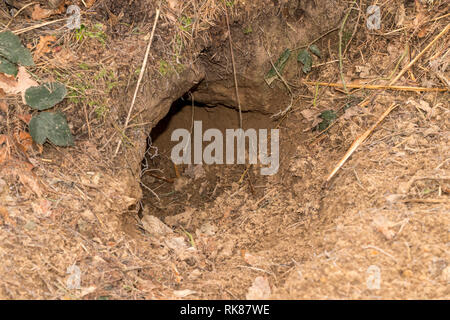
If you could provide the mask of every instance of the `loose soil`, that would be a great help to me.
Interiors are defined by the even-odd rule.
[[[175,0],[163,5],[147,67],[128,129],[122,132],[155,16],[155,4],[151,1],[131,1],[141,10],[133,11],[126,1],[98,1],[89,11],[88,29],[101,22],[106,41],[104,45],[95,37],[77,41],[71,33],[62,33],[58,45],[74,56],[62,64],[55,51],[44,59],[36,74],[68,74],[63,79],[77,90],[79,100],[67,99],[60,108],[66,112],[75,140],[74,148],[60,148],[48,144],[25,153],[19,151],[13,160],[0,163],[0,297],[10,299],[354,299],[448,299],[450,275],[449,254],[450,235],[449,134],[450,125],[448,92],[385,92],[356,89],[349,94],[334,88],[304,85],[301,80],[340,82],[337,32],[348,6],[337,1],[263,1],[257,4],[238,1],[228,9],[244,128],[280,128],[280,169],[275,176],[261,176],[258,165],[174,165],[170,159],[172,130],[182,128],[190,131],[194,120],[201,120],[205,130],[235,128],[240,124],[224,9],[211,1],[188,1],[182,9]],[[422,9],[423,24],[413,27],[418,11],[413,2],[394,1],[391,8],[383,6],[383,28],[379,33],[366,30],[364,16],[366,4],[351,14],[346,26],[350,43],[344,58],[344,77],[348,83],[357,79],[381,81],[399,68],[395,65],[409,42],[411,60],[448,24],[448,17],[432,21],[448,12],[448,4],[439,2]],[[442,79],[449,76],[443,56],[448,53],[448,37],[436,44],[398,83],[407,86],[446,87]],[[303,48],[314,40],[323,57],[314,57],[312,71],[306,76],[293,55],[280,78],[269,87],[263,78],[286,48]],[[325,184],[328,175],[356,139],[373,124],[392,102],[399,105],[355,152],[331,181]],[[16,97],[7,97],[7,108],[0,113],[1,135],[25,126],[17,116],[27,110]],[[325,133],[317,131],[320,113],[332,109],[339,117]],[[74,264],[81,270],[81,287],[73,289],[68,285]],[[32,43],[41,32],[52,33],[53,29],[38,29],[23,36],[24,43]],[[183,24],[185,16],[199,22],[190,27]],[[405,33],[398,32],[400,18],[404,19]],[[34,168],[29,174],[21,167],[25,162]],[[122,133],[125,137],[117,155],[115,151]],[[275,117],[292,102],[289,112]],[[19,29],[20,20],[10,25],[13,30]],[[93,83],[82,90],[79,83]],[[369,96],[369,104],[358,104]]]

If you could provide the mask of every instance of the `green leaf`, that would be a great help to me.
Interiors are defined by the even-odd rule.
[[[28,88],[25,92],[25,100],[28,105],[33,108],[39,110],[44,110],[48,109],[52,107],[63,100],[67,93],[66,87],[62,84],[58,82],[52,82],[50,83],[46,83],[42,85]]]
[[[289,49],[286,49],[281,55],[277,61],[274,65],[276,69],[276,70],[272,67],[269,71],[265,76],[265,80],[269,86],[278,76],[278,75],[276,71],[277,69],[278,73],[282,74],[284,68],[290,56],[291,52]]]
[[[2,57],[0,57],[0,72],[10,75],[17,76],[18,70],[17,66],[6,59]]]
[[[19,64],[23,66],[33,66],[34,64],[30,51],[22,45],[19,37],[14,34],[10,31],[5,31],[0,33],[0,55],[2,56],[11,62],[15,64]]]
[[[310,54],[307,50],[301,50],[298,55],[297,58],[297,60],[303,64],[303,68],[302,69],[305,74],[310,72],[311,71],[312,63],[312,58]]]
[[[319,115],[320,118],[323,119],[321,123],[318,124],[318,130],[321,131],[322,131],[328,128],[333,122],[337,117],[337,115],[335,111],[331,110],[326,110]]]
[[[57,146],[70,146],[74,145],[73,138],[70,131],[65,115],[61,113],[45,112],[39,113],[30,120],[29,126],[30,134],[35,142],[39,144],[43,144],[47,139]]]
[[[310,46],[309,49],[311,52],[319,58],[321,58],[321,52],[318,47],[314,44]]]

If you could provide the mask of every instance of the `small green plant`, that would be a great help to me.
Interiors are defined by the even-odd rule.
[[[234,5],[234,0],[230,0],[232,1],[226,1],[226,6],[232,8]]]
[[[98,119],[100,119],[104,118],[107,113],[109,112],[109,108],[105,105],[100,105],[95,108],[95,113]]]
[[[316,45],[312,44],[308,49],[304,49],[300,51],[297,57],[297,61],[302,63],[303,65],[302,70],[305,74],[310,72],[312,67],[312,57],[309,51],[310,51],[315,55],[320,58],[321,58],[321,53],[319,49]]]
[[[100,43],[105,44],[106,42],[106,35],[103,30],[103,25],[100,23],[98,23],[93,25],[91,30],[88,30],[86,26],[83,23],[80,27],[80,28],[75,31],[75,37],[78,42],[80,42],[87,38],[95,39],[99,41]]]
[[[327,111],[323,111],[319,116],[322,120],[317,126],[317,128],[319,131],[323,131],[326,129],[336,120],[337,116],[336,112],[332,110],[325,110]]]
[[[291,54],[291,50],[290,49],[286,49],[281,55],[274,65],[265,76],[265,80],[268,85],[270,85],[278,76],[278,74],[282,74],[282,73],[287,62]]]
[[[165,76],[169,73],[170,69],[169,63],[164,60],[160,60],[159,63],[159,71],[161,75]]]
[[[186,32],[190,32],[192,27],[192,23],[193,23],[191,18],[186,16],[182,16],[181,19],[181,29]]]
[[[47,140],[59,146],[66,146],[73,145],[73,139],[65,115],[59,112],[39,112],[32,117],[29,123],[30,134],[35,142],[42,145]],[[0,33],[0,72],[6,73],[12,75],[17,75],[18,66],[32,66],[34,63],[29,50],[22,45],[20,39],[10,31],[5,31]],[[25,90],[24,97],[26,104],[32,108],[39,111],[50,109],[64,99],[67,93],[66,87],[62,84],[58,82],[51,82],[40,85],[30,87]]]
[[[248,26],[243,29],[243,33],[247,35],[247,34],[251,34],[253,31],[252,26],[250,25]]]

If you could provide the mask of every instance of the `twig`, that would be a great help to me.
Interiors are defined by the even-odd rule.
[[[69,19],[67,18],[63,18],[55,20],[46,22],[32,26],[20,29],[11,32],[17,35],[20,34],[45,26],[55,23],[63,21]]]
[[[299,49],[311,47],[310,46],[327,35],[335,31],[339,30],[339,27],[337,27],[332,29],[331,29],[327,31],[323,34],[319,36],[310,42],[306,45],[303,45],[299,47],[294,48],[293,51],[295,51]]]
[[[362,246],[363,249],[373,249],[378,251],[384,254],[389,257],[397,263],[397,259],[392,255],[388,253],[382,249],[376,246],[372,245],[368,245],[366,246]]]
[[[125,134],[125,131],[128,125],[131,115],[136,99],[137,95],[144,73],[148,59],[149,54],[151,46],[153,40],[156,27],[159,17],[160,13],[160,9],[156,9],[156,15],[151,34],[146,51],[142,66],[140,72],[138,80],[133,97],[126,120],[124,126],[123,134]],[[117,147],[115,151],[114,156],[116,156],[120,148],[122,142],[121,138],[118,143]]]
[[[448,88],[436,88],[416,87],[404,86],[382,85],[356,84],[350,84],[346,84],[347,89],[348,88],[373,89],[376,90],[395,90],[404,91],[427,92],[445,92],[449,90]],[[307,81],[303,81],[304,84],[318,86],[322,86],[335,87],[342,88],[344,85],[340,83],[315,82]]]
[[[239,113],[239,127],[241,128],[243,127],[242,122],[242,113],[239,95],[239,94],[236,71],[233,49],[232,39],[230,27],[228,14],[228,10],[226,4],[225,5],[225,12],[228,31],[228,36],[230,48],[232,64],[235,88],[235,92],[238,105]]]
[[[450,203],[450,199],[444,199],[446,198],[440,199],[426,199],[415,198],[411,199],[408,199],[400,200],[400,202],[409,203],[446,203]]]
[[[341,80],[343,84],[344,91],[347,93],[348,91],[346,86],[344,77],[343,72],[342,50],[342,44],[343,30],[346,22],[353,8],[353,6],[356,2],[356,0],[355,0],[345,16],[339,30],[339,67]]]
[[[7,24],[2,31],[5,31],[17,16],[24,10],[28,7],[37,3],[38,2],[33,2],[29,3],[25,5],[17,11]]]
[[[374,130],[384,119],[390,112],[398,106],[394,102],[381,116],[376,123],[359,137],[354,141],[344,156],[338,163],[336,167],[335,167],[329,175],[326,180],[326,182],[329,182],[333,177],[336,173],[353,153],[367,138]]]
[[[359,25],[360,17],[361,19],[362,7],[362,0],[360,0],[359,7],[359,11],[356,23],[355,22],[355,26],[351,36],[346,45],[344,51],[343,55],[345,56],[346,53],[348,49],[350,44],[354,37],[357,31]],[[356,4],[356,1],[355,2]]]
[[[434,43],[446,34],[450,28],[450,24],[447,24],[447,26],[419,53],[410,63],[403,68],[400,72],[388,85],[392,85],[399,80],[402,75],[421,57],[424,53],[434,45]]]

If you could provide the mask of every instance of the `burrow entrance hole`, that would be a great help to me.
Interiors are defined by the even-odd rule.
[[[234,108],[221,105],[192,104],[191,95],[188,93],[173,103],[168,113],[151,131],[148,141],[146,157],[142,160],[141,183],[143,192],[142,207],[147,207],[147,212],[161,219],[184,212],[188,207],[201,210],[205,208],[206,204],[213,201],[220,195],[233,189],[238,183],[240,188],[247,189],[251,196],[260,197],[264,194],[267,177],[261,175],[257,165],[241,164],[210,164],[183,164],[175,165],[171,158],[172,148],[177,145],[180,141],[172,141],[171,137],[174,130],[182,128],[190,132],[191,156],[193,160],[194,148],[193,144],[194,138],[193,121],[202,121],[202,133],[211,128],[219,129],[223,136],[224,150],[226,141],[225,129],[237,129],[239,125],[239,112]],[[269,115],[254,111],[242,112],[243,129],[273,129],[276,124]],[[210,142],[203,142],[203,150]],[[246,140],[246,151],[249,146]]]

